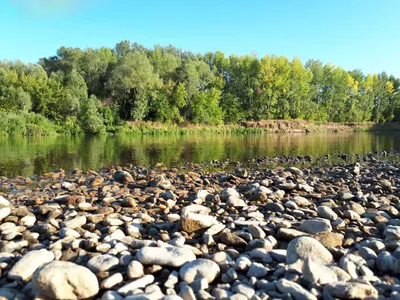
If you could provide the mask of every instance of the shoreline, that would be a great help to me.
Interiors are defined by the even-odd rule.
[[[377,124],[372,122],[357,123],[355,122],[337,123],[329,122],[325,123],[300,120],[263,120],[261,121],[245,121],[238,123],[216,124],[212,125],[204,124],[193,124],[189,123],[177,124],[169,124],[153,122],[125,122],[124,125],[111,127],[99,134],[110,134],[117,135],[126,134],[149,135],[205,133],[215,133],[238,134],[249,133],[253,134],[266,133],[312,133],[335,132],[367,132],[390,131],[400,131],[400,123]],[[54,124],[50,126],[42,128],[37,124],[34,131],[30,130],[29,124],[26,124],[27,128],[24,130],[14,132],[25,132],[25,134],[9,134],[6,132],[0,132],[0,136],[8,137],[17,136],[40,136],[63,135],[91,135],[87,133],[81,132],[73,133],[62,127]]]
[[[400,271],[398,252],[400,245],[400,192],[399,185],[400,163],[385,160],[371,154],[363,161],[314,168],[278,167],[273,169],[253,170],[239,167],[232,172],[205,172],[197,170],[182,173],[177,169],[149,169],[134,166],[123,168],[66,172],[59,170],[22,185],[22,178],[0,180],[10,187],[9,192],[0,193],[0,253],[1,263],[0,292],[21,299],[46,298],[58,298],[133,299],[220,299],[234,296],[238,299],[283,299],[288,294],[296,293],[306,299],[346,298],[350,295],[355,298],[377,298],[388,299],[397,295],[400,281],[396,276]],[[56,282],[51,280],[52,275],[61,279]],[[73,279],[79,273],[79,282]]]

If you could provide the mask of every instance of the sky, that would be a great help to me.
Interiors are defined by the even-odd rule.
[[[262,57],[268,54],[283,55],[290,58],[299,57],[304,63],[309,59],[318,59],[325,63],[331,62],[347,70],[360,69],[365,73],[378,73],[384,71],[400,78],[400,0],[394,0],[217,0],[146,0],[0,0],[0,60],[14,60],[19,59],[25,62],[38,62],[39,58],[55,55],[58,48],[62,46],[83,48],[114,47],[117,42],[127,40],[151,47],[158,45],[171,45],[197,53],[219,50],[228,55],[234,54],[238,55],[255,54]]]

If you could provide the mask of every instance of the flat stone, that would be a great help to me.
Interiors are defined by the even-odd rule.
[[[249,269],[247,273],[247,277],[254,277],[258,278],[266,276],[269,270],[268,268],[267,268],[263,265],[261,263],[253,262]]]
[[[247,246],[247,242],[242,238],[230,232],[224,232],[218,236],[223,243],[228,246],[233,246],[242,247]]]
[[[320,218],[316,218],[312,219],[303,221],[299,229],[302,231],[312,234],[325,231],[332,231],[332,227],[329,221],[329,220],[324,219]]]
[[[85,216],[77,216],[73,218],[65,221],[62,223],[64,228],[65,227],[66,227],[74,229],[80,227],[85,224],[86,224],[87,220]]]
[[[153,283],[155,279],[153,275],[146,275],[138,279],[128,283],[124,285],[117,290],[119,294],[125,295],[134,291],[134,290],[143,288]]]
[[[184,264],[191,261],[195,260],[196,258],[195,254],[191,250],[187,248],[171,247],[164,248],[156,247],[142,247],[138,252],[136,256],[138,261],[145,265],[157,265],[175,267],[180,267]]]
[[[323,292],[324,298],[328,299],[332,297],[343,299],[362,299],[366,298],[370,299],[374,299],[378,298],[378,291],[372,286],[367,284],[352,282],[335,282],[337,283],[332,283],[325,285]]]
[[[246,207],[247,205],[247,204],[244,200],[234,197],[230,196],[226,202],[226,206],[231,207]]]
[[[305,260],[309,258],[314,261],[325,265],[333,261],[333,257],[331,253],[318,241],[310,237],[298,237],[290,242],[287,248],[286,264],[290,264],[294,263],[299,259]]]
[[[118,266],[119,262],[118,258],[112,255],[108,254],[103,254],[105,255],[98,255],[93,257],[88,261],[87,266],[90,270],[97,274],[97,273],[102,272],[108,271]]]
[[[36,270],[43,265],[48,263],[54,260],[54,256],[53,252],[47,251],[45,248],[40,250],[35,250],[27,252],[13,267],[8,273],[7,277],[12,280],[21,280],[25,281],[28,279],[30,279]]]
[[[317,240],[326,247],[341,247],[343,242],[344,237],[343,235],[338,233],[325,231],[326,232],[320,232],[316,234],[315,233],[312,237]]]
[[[277,238],[280,239],[289,240],[289,241],[301,236],[308,236],[309,234],[305,232],[290,228],[280,228],[277,233]]]
[[[276,285],[278,290],[282,293],[285,294],[289,294],[296,300],[317,300],[317,297],[312,294],[300,285],[296,283],[282,278],[282,279],[278,280]]]

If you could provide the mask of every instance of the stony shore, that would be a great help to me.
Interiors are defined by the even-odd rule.
[[[400,192],[400,164],[378,159],[371,155],[359,163],[304,168],[280,167],[270,170],[237,169],[231,172],[217,172],[209,173],[201,171],[180,173],[178,169],[150,170],[138,167],[110,170],[65,172],[61,170],[39,176],[36,180],[19,177],[11,179],[0,176],[0,245],[0,299],[194,299],[400,299]]]

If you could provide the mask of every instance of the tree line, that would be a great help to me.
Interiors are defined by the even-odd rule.
[[[379,74],[364,74],[359,70],[347,71],[330,63],[325,64],[317,60],[310,60],[303,64],[297,57],[291,60],[284,56],[267,55],[261,59],[253,55],[239,56],[227,56],[222,52],[195,54],[172,46],[148,48],[122,40],[114,48],[86,49],[61,47],[55,56],[43,58],[36,64],[25,64],[19,61],[0,61],[0,112],[42,116],[70,132],[83,131],[93,133],[116,130],[125,120],[140,121],[153,121],[169,123],[181,123],[185,122],[215,124],[268,119],[300,119],[327,122],[361,122],[370,121],[382,123],[400,120],[400,79],[383,72]]]

